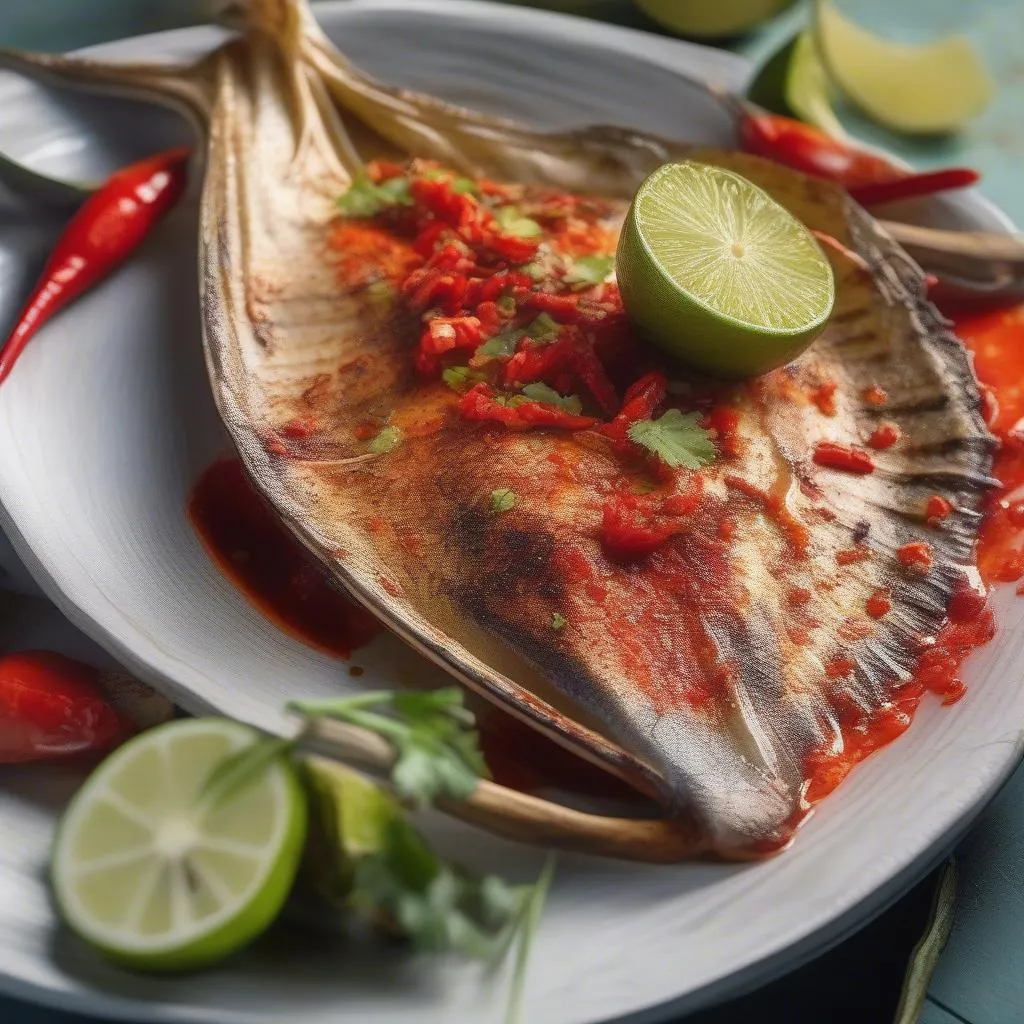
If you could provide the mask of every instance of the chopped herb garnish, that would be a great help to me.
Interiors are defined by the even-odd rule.
[[[526,334],[535,340],[548,341],[554,340],[560,332],[561,327],[548,313],[542,313],[533,320],[525,329]]]
[[[455,687],[429,691],[373,692],[342,699],[290,703],[288,708],[310,718],[324,717],[340,720],[375,732],[390,742],[395,750],[395,761],[391,771],[392,784],[401,796],[418,804],[432,803],[439,795],[462,799],[473,792],[480,778],[488,774],[480,749],[473,713],[463,706],[463,692]]]
[[[582,404],[577,395],[564,396],[544,383],[534,383],[526,386],[522,389],[522,393],[531,400],[549,404],[565,410],[573,415],[579,415],[582,410]]]
[[[522,329],[513,329],[499,333],[477,348],[475,355],[486,357],[509,356],[514,354],[519,340],[526,335]]]
[[[467,366],[456,366],[445,369],[442,373],[442,380],[449,387],[456,391],[463,391],[469,388],[473,383],[479,379],[479,375],[475,373]]]
[[[509,329],[499,333],[477,348],[475,355],[486,357],[513,356],[519,341],[524,337],[529,337],[535,340],[545,342],[551,341],[558,337],[562,327],[545,312],[523,327]]]
[[[350,187],[337,201],[338,208],[348,216],[364,218],[373,217],[387,207],[398,205],[412,205],[413,201],[411,197],[408,180],[403,177],[389,179],[377,186],[366,175],[359,175],[353,181]]]
[[[477,188],[474,181],[465,177],[461,177],[456,179],[451,183],[451,187],[454,192],[458,194],[476,194]]]
[[[576,259],[572,265],[565,279],[567,283],[589,286],[598,285],[606,279],[614,267],[615,260],[613,256],[590,256]]]
[[[518,208],[514,206],[505,206],[495,210],[495,217],[499,226],[504,233],[523,238],[533,238],[542,234],[542,230],[539,224],[535,221],[522,215]]]
[[[497,875],[478,875],[441,856],[406,818],[403,807],[379,786],[341,764],[312,758],[304,765],[303,776],[311,796],[311,822],[306,863],[315,890],[326,901],[353,911],[384,932],[404,938],[415,950],[427,952],[455,951],[497,965],[515,947],[516,951],[506,1024],[519,1022],[524,978],[532,938],[551,882],[554,864],[550,856],[534,885],[512,885]]]
[[[517,499],[517,495],[513,490],[506,488],[500,488],[492,491],[490,497],[491,508],[494,513],[499,514],[510,510],[515,506]]]
[[[552,615],[550,621],[550,628],[554,631],[560,631],[566,626],[566,620],[562,614],[556,611]]]
[[[402,433],[399,427],[389,426],[382,429],[373,439],[370,444],[370,451],[374,454],[383,454],[391,451],[402,441]]]
[[[393,285],[386,281],[376,281],[369,285],[366,290],[366,295],[373,303],[378,304],[391,303],[397,296],[397,291]]]
[[[671,467],[695,470],[714,461],[717,453],[709,431],[699,425],[700,414],[693,412],[684,414],[677,409],[670,409],[657,420],[641,420],[631,425],[628,430],[628,438],[655,454]]]

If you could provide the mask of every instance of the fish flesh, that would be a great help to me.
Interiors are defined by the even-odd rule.
[[[319,31],[304,0],[257,0],[245,6],[243,32],[192,68],[134,68],[46,56],[22,61],[59,79],[173,102],[203,124],[208,140],[201,208],[199,263],[204,344],[215,401],[250,476],[290,529],[363,605],[467,686],[656,799],[695,828],[692,853],[755,857],[784,845],[816,799],[830,789],[856,733],[906,716],[920,654],[945,624],[951,600],[978,585],[973,553],[994,452],[970,358],[927,298],[923,273],[871,217],[834,186],[738,152],[698,148],[616,127],[545,133],[375,82],[354,68]],[[577,260],[608,254],[631,195],[646,175],[667,161],[686,158],[725,167],[754,181],[826,241],[836,280],[837,303],[827,329],[798,361],[749,382],[712,382],[671,362],[630,333],[611,280],[563,288],[572,308],[615,323],[625,358],[605,374],[612,394],[580,385],[583,426],[510,429],[493,407],[482,417],[467,416],[466,388],[451,387],[416,358],[438,309],[422,309],[403,286],[427,258],[395,221],[339,212],[337,198],[365,184],[367,160],[396,164],[390,180],[466,181],[458,195],[487,193],[541,230],[538,244],[554,246],[552,203],[570,203]],[[661,475],[607,430],[627,389],[645,373],[667,382],[659,407],[697,413],[715,444],[716,458],[702,469]],[[542,308],[561,331],[568,306],[535,298],[551,281],[520,284],[512,305]],[[636,550],[637,519],[673,522],[650,549]],[[595,351],[585,316],[576,333]],[[700,491],[693,501],[668,503],[689,488]]]

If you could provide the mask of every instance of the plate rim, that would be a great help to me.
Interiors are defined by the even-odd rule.
[[[976,816],[1006,783],[1024,753],[1024,733],[980,797],[919,854],[857,902],[838,913],[831,908],[817,927],[785,942],[776,942],[766,954],[742,961],[739,966],[700,987],[644,1007],[616,1019],[625,1024],[646,1024],[685,1010],[690,1011],[758,986],[842,941],[893,902],[917,878],[925,874],[966,831]],[[745,58],[698,44],[661,37],[640,30],[600,23],[557,12],[499,5],[480,0],[448,0],[441,12],[428,0],[332,0],[314,5],[317,17],[336,17],[350,11],[368,10],[419,11],[443,19],[471,14],[484,19],[500,13],[504,22],[534,28],[537,21],[572,29],[576,42],[601,46],[609,44],[640,60],[678,72],[688,53],[711,54],[733,67],[739,83],[750,68]],[[142,678],[159,678],[161,685],[180,690],[157,646],[141,635],[122,639],[73,600],[25,539],[0,495],[0,527],[43,592],[71,622]],[[86,1012],[103,1014],[115,1020],[134,1020],[142,1013],[155,1022],[199,1022],[199,1009],[179,1004],[142,1002],[93,989],[86,995],[30,982],[11,974],[0,964],[0,987],[14,997],[68,1011],[83,1012],[82,1002],[87,999]],[[180,49],[195,54],[225,37],[222,29],[207,25],[127,37],[74,52],[93,57],[155,56],[150,50]],[[217,1009],[217,1024],[251,1024],[260,1019],[248,1011]],[[1013,221],[995,204],[975,193],[970,201],[1013,231]],[[634,48],[642,41],[645,51]]]

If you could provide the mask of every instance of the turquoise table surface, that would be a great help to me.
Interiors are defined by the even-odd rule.
[[[1021,1024],[1024,1020],[1024,768],[1013,777],[956,852],[960,871],[956,915],[950,940],[933,977],[920,1024]],[[984,175],[981,191],[1024,225],[1024,116],[1024,0],[842,0],[843,6],[870,27],[910,42],[950,30],[965,31],[982,49],[999,86],[997,99],[986,113],[957,138],[913,143],[890,135],[845,110],[842,118],[857,135],[888,148],[921,168],[953,162],[977,166]],[[795,973],[745,998],[688,1019],[686,1024],[741,1024],[786,1019],[788,1024],[856,1022],[860,1024],[889,1024],[907,959],[928,911],[935,880],[930,878],[858,935]],[[210,0],[0,0],[0,44],[56,50],[203,21]],[[729,42],[729,47],[759,62],[790,35],[807,15],[801,3],[750,36]],[[534,0],[533,5],[587,13],[637,27],[653,27],[624,0]],[[0,997],[0,1023],[8,1024],[107,1024],[30,1007]]]

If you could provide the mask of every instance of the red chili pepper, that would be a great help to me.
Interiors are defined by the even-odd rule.
[[[974,184],[981,176],[969,168],[953,168],[919,174],[906,171],[880,156],[849,145],[812,126],[793,119],[771,114],[751,114],[743,117],[740,126],[741,141],[745,150],[811,175],[841,184],[860,202],[866,205],[915,197]]]
[[[77,211],[48,259],[42,275],[0,353],[0,384],[7,377],[24,348],[37,329],[64,306],[106,276],[140,245],[154,225],[167,213],[184,192],[189,151],[185,148],[178,148],[141,161],[114,173]]]
[[[132,729],[107,700],[99,686],[97,670],[59,654],[42,651],[29,651],[0,657],[0,763],[16,763],[107,750],[128,736]]]
[[[868,206],[920,197],[943,191],[967,187],[976,183],[980,178],[980,174],[973,169],[962,167],[952,167],[929,172],[914,173],[888,182],[882,182],[849,188],[850,195],[864,206]]]

